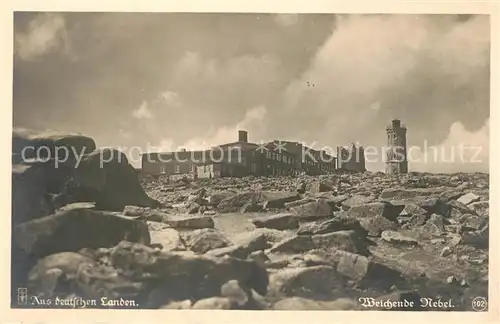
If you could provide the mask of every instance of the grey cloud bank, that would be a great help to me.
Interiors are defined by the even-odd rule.
[[[277,138],[322,143],[331,147],[356,142],[364,146],[382,147],[385,143],[385,124],[394,117],[404,120],[408,128],[408,145],[421,147],[415,154],[425,155],[424,141],[443,150],[461,145],[481,147],[481,163],[447,163],[446,169],[488,171],[489,143],[489,83],[490,29],[488,16],[426,15],[325,15],[207,14],[57,13],[47,14],[17,13],[15,17],[16,55],[14,59],[14,126],[82,132],[96,139],[98,146],[137,146],[145,149],[148,143],[161,147],[202,147],[234,141],[235,129],[245,127],[254,141]],[[410,163],[410,170],[439,171],[441,163]],[[366,163],[369,170],[383,169],[383,162]]]

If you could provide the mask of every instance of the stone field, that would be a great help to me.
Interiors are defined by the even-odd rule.
[[[98,160],[104,155],[121,156],[116,150],[97,148],[90,138],[79,135],[36,134],[15,131],[13,144],[12,282],[14,307],[17,287],[27,287],[30,295],[55,299],[132,299],[138,308],[191,309],[312,310],[364,310],[359,298],[373,298],[378,301],[414,301],[411,308],[390,308],[390,310],[472,310],[472,299],[479,296],[488,297],[489,174],[432,174],[414,173],[391,175],[372,172],[271,178],[232,178],[171,181],[138,173],[124,157],[111,159],[101,167]],[[53,161],[19,160],[19,152],[27,145],[41,145],[90,148],[78,166],[71,160],[56,168]],[[426,298],[452,302],[435,308],[421,304]]]

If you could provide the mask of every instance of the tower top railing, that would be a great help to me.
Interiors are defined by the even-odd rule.
[[[393,119],[387,126],[386,129],[406,129],[406,127],[404,123],[397,119]]]

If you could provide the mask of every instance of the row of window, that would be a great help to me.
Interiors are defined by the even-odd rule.
[[[294,171],[291,169],[283,169],[276,167],[272,166],[268,166],[268,174],[275,176],[279,176],[292,175]]]
[[[181,173],[180,169],[180,165],[175,165],[174,168],[174,173]],[[161,166],[160,167],[160,173],[165,174],[166,172],[166,167],[167,166],[163,165]],[[190,169],[192,173],[193,172],[196,172],[196,166],[197,165],[193,164]]]
[[[270,151],[266,151],[266,158],[282,162],[289,164],[293,164],[295,163],[295,159],[289,156]]]
[[[318,166],[321,170],[326,171],[331,171],[335,167],[330,164],[320,164],[316,163],[311,160],[308,160],[304,163],[311,166]],[[289,157],[285,155],[282,155],[282,159],[280,160],[273,156],[277,161],[282,161],[289,164],[294,164],[294,159]],[[282,175],[287,174],[290,170],[284,170],[270,166],[268,167],[273,168],[273,174]],[[203,168],[203,172],[213,171],[213,165],[204,165]],[[174,173],[181,173],[180,165],[174,165]],[[256,174],[257,169],[256,164],[252,162],[251,167],[251,171]],[[160,168],[160,173],[165,174],[166,172],[166,165],[161,165]],[[197,168],[196,164],[191,164],[191,172],[196,172],[196,168]],[[278,170],[276,174],[274,170]],[[267,153],[272,153],[271,151]]]
[[[306,160],[304,164],[316,167],[317,167],[321,170],[326,171],[331,171],[335,169],[335,167],[333,164],[325,163],[318,163],[311,160]]]

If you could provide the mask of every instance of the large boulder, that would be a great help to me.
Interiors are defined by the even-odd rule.
[[[143,207],[158,207],[159,203],[147,195],[144,191],[138,179],[137,171],[129,164],[126,155],[115,149],[110,149],[109,148],[96,150],[84,156],[78,166],[74,170],[70,179],[67,180],[61,192],[55,199],[57,205],[65,205],[69,203],[83,201],[94,201],[96,204],[96,209],[118,211],[123,211],[126,205],[133,205]]]
[[[14,128],[12,134],[12,152],[15,163],[22,163],[24,161],[32,159],[57,159],[61,162],[66,159],[74,162],[83,154],[92,152],[96,149],[96,145],[93,139],[84,135],[75,133],[66,133],[51,131],[43,131],[41,132],[33,130],[20,128]]]
[[[90,248],[111,247],[124,240],[146,244],[150,244],[150,236],[146,222],[133,220],[107,212],[97,211],[86,209],[72,209],[17,225],[13,229],[13,237],[15,244],[27,253],[41,257],[60,252],[77,251],[83,248]]]
[[[47,194],[44,182],[44,175],[37,166],[21,165],[14,165],[12,171],[12,223],[13,225],[52,214],[54,211],[50,198]]]

